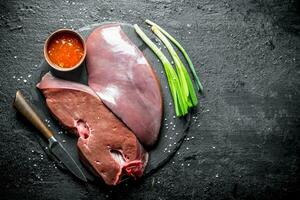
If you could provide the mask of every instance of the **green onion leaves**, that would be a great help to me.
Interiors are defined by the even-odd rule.
[[[174,61],[178,77],[179,77],[180,85],[182,89],[182,91],[183,97],[188,107],[192,107],[196,106],[198,102],[193,85],[191,81],[190,77],[184,65],[168,40],[156,26],[152,26],[152,30],[164,44],[166,46]]]
[[[196,85],[199,91],[204,90],[195,72],[192,62],[183,48],[174,38],[156,24],[148,20],[145,22],[153,26],[151,29],[154,33],[164,44],[168,50],[173,60],[175,65],[175,69],[166,57],[162,52],[145,34],[135,23],[134,27],[136,32],[155,54],[159,58],[163,65],[166,75],[173,100],[174,104],[175,112],[178,117],[183,116],[187,114],[190,108],[195,107],[198,103],[198,99],[192,82],[188,72],[182,61],[180,59],[178,55],[169,41],[170,40],[180,49],[187,61],[190,67],[192,73],[196,81]]]
[[[147,19],[145,22],[150,25],[153,26],[154,26],[162,32],[169,40],[173,42],[182,53],[187,61],[189,65],[189,67],[191,71],[197,87],[198,91],[202,93],[203,91],[203,87],[198,76],[197,75],[193,64],[190,58],[185,50],[179,42],[167,32],[162,28],[155,23]]]
[[[182,97],[182,93],[178,78],[176,73],[171,64],[162,52],[145,34],[139,27],[136,23],[134,26],[136,32],[142,39],[151,49],[161,61],[164,67],[165,72],[167,77],[170,90],[171,94],[172,95],[175,108],[176,115],[179,116],[185,115],[187,113],[187,109],[182,110],[184,105],[184,103]]]

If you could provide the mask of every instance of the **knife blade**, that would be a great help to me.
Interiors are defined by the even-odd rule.
[[[49,148],[52,154],[54,154],[57,159],[62,162],[67,169],[78,178],[86,182],[87,182],[87,180],[85,176],[79,167],[71,156],[63,146],[58,142],[54,136],[53,136],[48,139],[49,143]]]
[[[84,174],[80,168],[64,147],[58,142],[54,136],[53,132],[48,128],[35,111],[32,107],[26,100],[20,91],[18,90],[15,97],[13,104],[16,109],[29,121],[44,135],[49,142],[49,148],[52,154],[54,154],[59,161],[63,163],[66,168],[74,175],[81,180],[85,182],[87,182],[87,180]]]

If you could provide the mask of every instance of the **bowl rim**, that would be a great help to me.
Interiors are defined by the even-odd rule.
[[[51,33],[47,38],[44,44],[44,57],[46,61],[50,66],[56,70],[65,72],[70,71],[71,71],[77,68],[82,64],[85,59],[86,55],[86,45],[85,40],[82,36],[81,34],[74,30],[66,28],[61,28],[63,29],[59,29]],[[51,61],[48,55],[48,53],[47,51],[49,43],[54,36],[60,34],[64,32],[70,33],[76,35],[80,40],[83,46],[83,55],[79,62],[75,65],[72,67],[64,68],[57,65]]]

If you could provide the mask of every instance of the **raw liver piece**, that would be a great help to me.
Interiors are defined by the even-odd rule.
[[[99,95],[105,105],[125,123],[136,135],[143,145],[150,146],[154,144],[157,139],[160,130],[162,114],[162,97],[159,82],[154,71],[140,50],[130,40],[122,30],[120,24],[114,23],[101,26],[97,28],[88,36],[86,44],[87,48],[87,57],[88,83],[91,88]]]
[[[142,175],[148,159],[148,154],[143,148],[133,133],[105,106],[97,95],[87,86],[78,83],[67,81],[54,77],[48,72],[37,86],[43,93],[46,98],[46,102],[48,107],[54,116],[69,130],[79,136],[77,146],[83,161],[91,167],[96,174],[102,177],[106,184],[110,185],[114,185],[118,184],[123,174],[138,177]]]

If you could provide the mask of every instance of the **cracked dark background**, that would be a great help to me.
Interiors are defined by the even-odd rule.
[[[42,1],[26,0],[22,1],[12,0],[8,1],[2,0],[0,4],[0,79],[0,195],[1,199],[165,199],[295,199],[300,195],[299,175],[300,133],[300,16],[299,1],[287,0],[174,0],[90,1],[60,1],[48,0]],[[54,30],[64,27],[77,29],[90,24],[108,21],[119,21],[138,24],[146,28],[143,22],[146,18],[152,19],[174,35],[185,47],[193,61],[205,87],[205,95],[200,97],[201,104],[195,114],[188,138],[181,147],[178,154],[167,164],[151,176],[133,185],[115,189],[107,189],[91,185],[83,185],[65,173],[55,168],[51,160],[46,157],[40,159],[43,152],[33,136],[33,129],[16,117],[16,113],[11,105],[16,89],[29,91],[35,84],[30,77],[37,69],[43,58],[42,52],[44,39]]]

